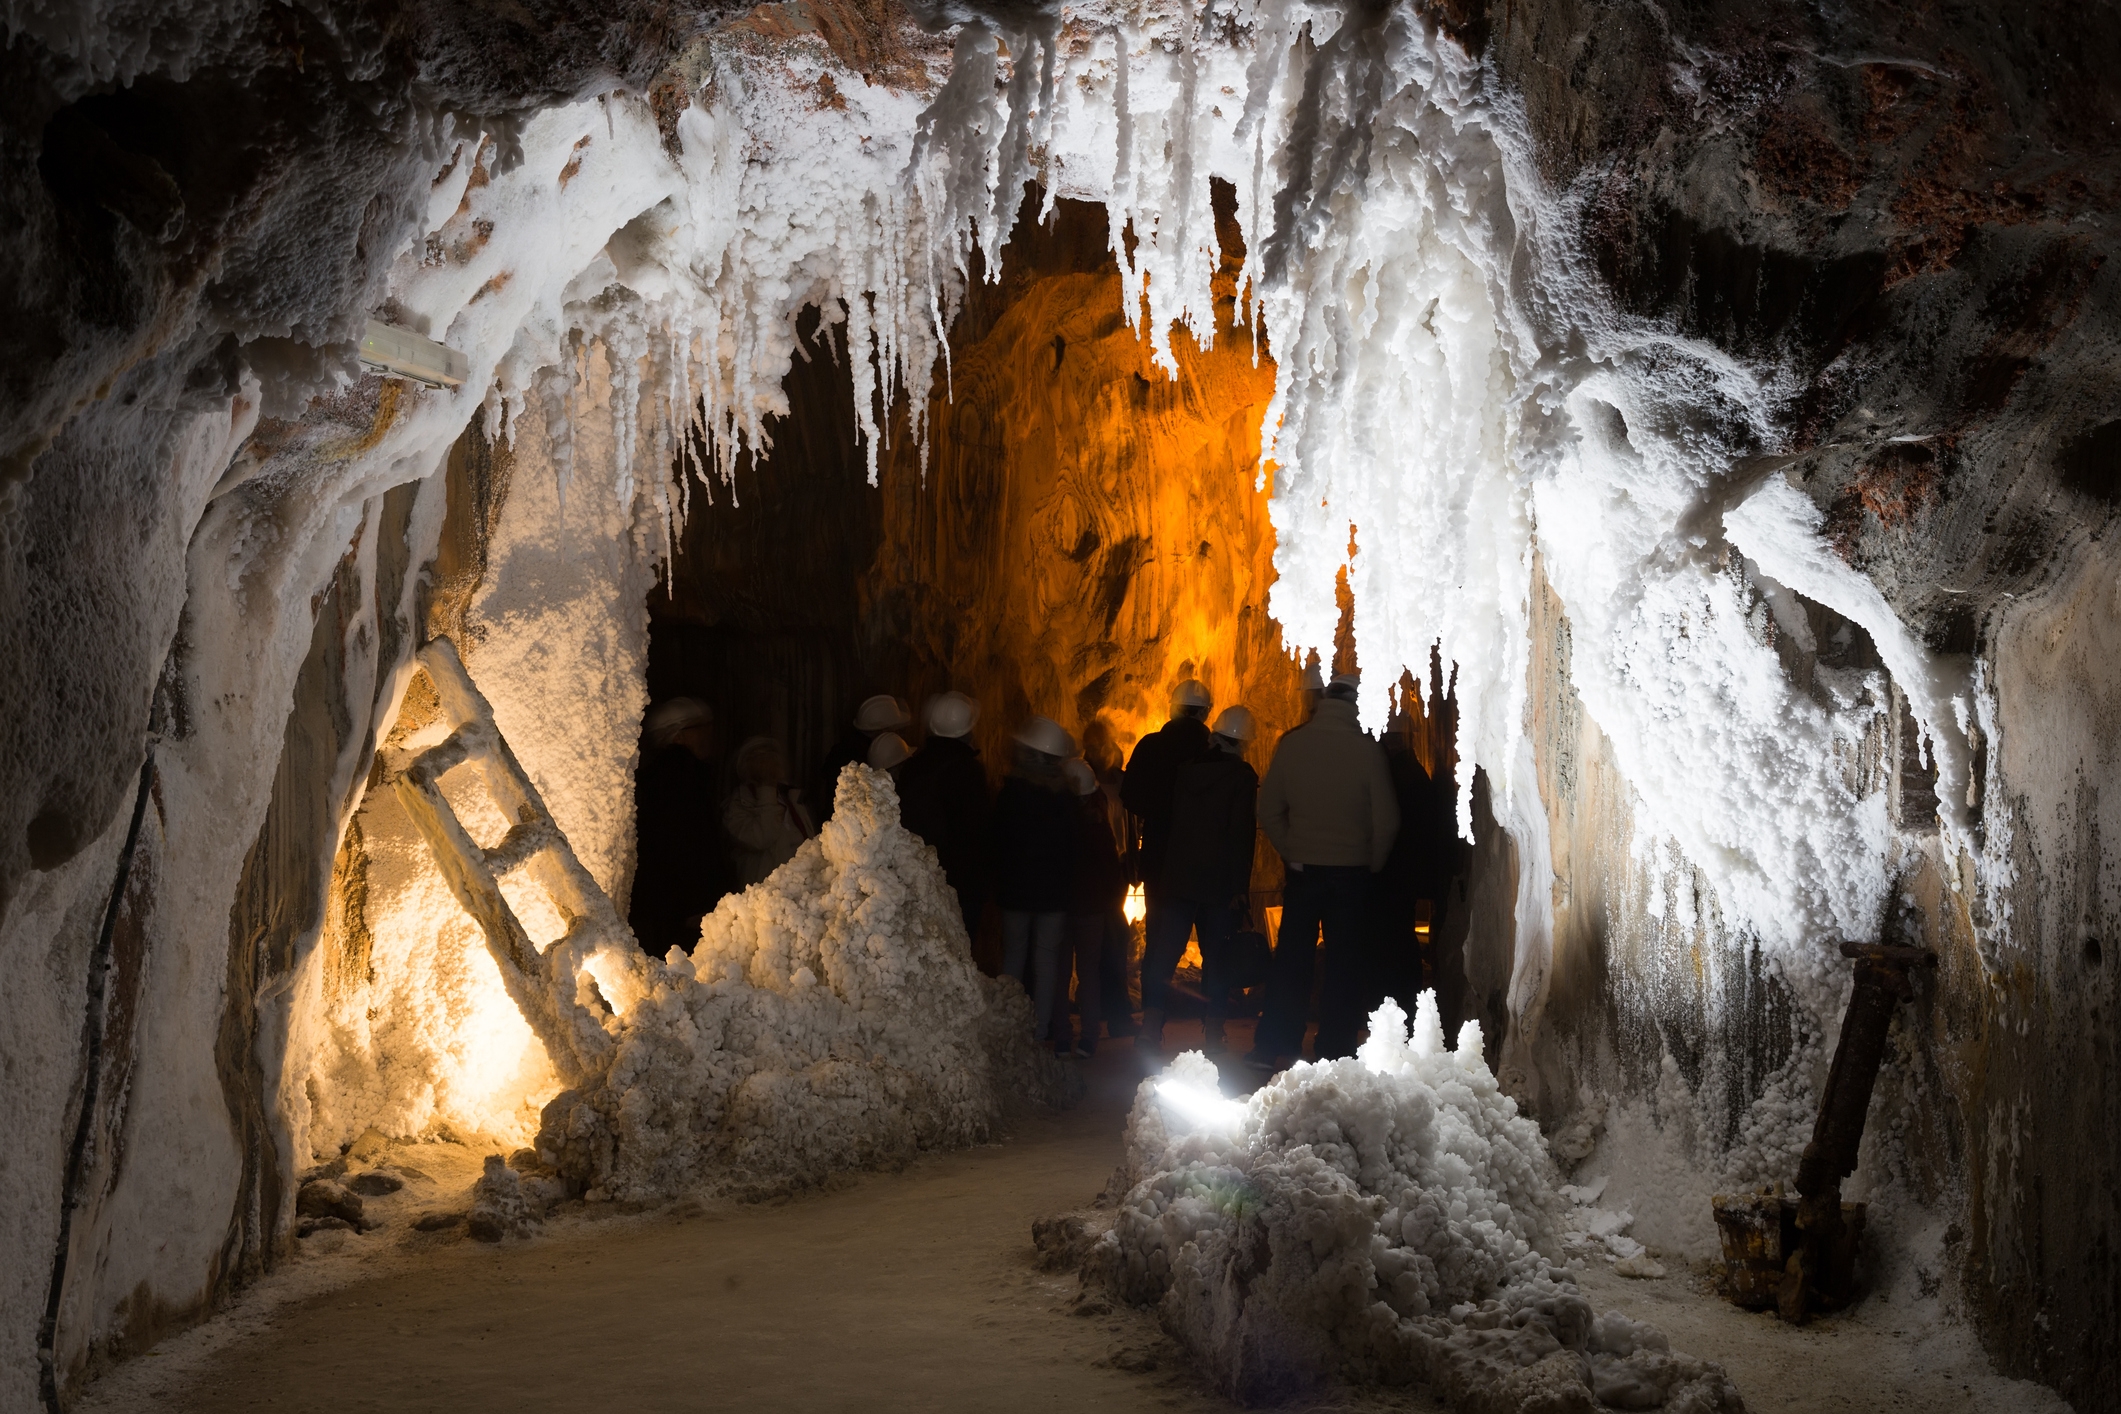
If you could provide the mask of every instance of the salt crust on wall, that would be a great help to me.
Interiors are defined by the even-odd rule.
[[[1190,11],[1134,17],[1084,7],[1056,31],[1058,111],[1032,125],[1035,65],[998,69],[994,36],[968,26],[941,97],[862,84],[817,39],[792,39],[763,60],[726,45],[675,126],[675,159],[644,102],[624,96],[548,110],[524,129],[522,165],[497,173],[467,139],[438,180],[431,237],[401,260],[388,311],[467,352],[466,392],[419,394],[366,444],[307,462],[298,481],[224,476],[254,394],[200,417],[158,453],[183,503],[170,521],[186,539],[190,737],[162,751],[173,847],[156,961],[157,1029],[144,1037],[133,1162],[112,1204],[111,1250],[128,1254],[74,1338],[110,1330],[119,1290],[183,1311],[204,1301],[236,1191],[214,1049],[236,849],[262,818],[295,673],[311,640],[309,605],[387,487],[428,477],[481,401],[496,432],[543,413],[556,495],[610,495],[628,524],[638,493],[664,518],[690,493],[663,480],[685,413],[703,393],[720,428],[746,428],[774,404],[803,304],[837,308],[918,373],[934,350],[961,216],[997,250],[1034,135],[1054,192],[1110,201],[1142,240],[1125,262],[1156,339],[1176,320],[1212,328],[1210,174],[1234,181],[1277,352],[1277,613],[1293,646],[1331,643],[1333,577],[1355,524],[1358,635],[1370,654],[1420,663],[1436,638],[1460,665],[1465,755],[1496,779],[1497,813],[1519,843],[1513,996],[1520,1018],[1542,993],[1554,879],[1525,720],[1529,563],[1536,543],[1577,625],[1576,682],[1634,791],[1645,837],[1671,837],[1738,926],[1823,986],[1814,936],[1868,930],[1885,894],[1888,860],[1876,804],[1848,789],[1834,762],[1868,708],[1806,706],[1775,674],[1771,648],[1740,630],[1748,596],[1699,553],[1719,531],[1717,470],[1772,435],[1764,377],[1715,352],[1611,316],[1595,279],[1570,264],[1563,198],[1542,190],[1507,98],[1405,6],[1378,15],[1275,2],[1252,9],[1254,50],[1197,35]],[[1745,506],[1747,551],[1872,630],[1937,746],[1952,829],[1971,766],[1963,727],[1994,709],[1881,618],[1862,585],[1821,573],[1817,530],[1769,485]],[[46,967],[34,1055],[70,1054],[85,940],[124,821],[9,910],[4,954]],[[23,1394],[54,1210],[11,1207],[0,1305],[6,1397]],[[622,880],[605,760],[530,760],[595,866]],[[612,368],[612,477],[600,487],[573,442],[591,338]],[[59,1135],[71,1068],[51,1062],[9,1090],[17,1133]],[[1364,174],[1334,157],[1363,78],[1381,84],[1383,135]],[[1342,30],[1345,38],[1316,52],[1323,107],[1300,114],[1299,27]],[[270,1045],[300,1044],[309,981],[272,990]],[[1958,873],[1984,899],[2010,878],[1991,832]],[[609,639],[599,712],[610,726],[624,717],[624,645]],[[341,770],[357,777],[380,722],[354,729]],[[292,1136],[301,1102],[279,1090],[283,1049],[264,1058]],[[24,1190],[48,1193],[59,1158],[47,1152]],[[817,78],[831,71],[847,106],[820,105]],[[346,655],[388,680],[371,640]],[[1017,31],[1011,53],[1040,55],[1040,35]],[[1266,219],[1285,188],[1286,234]],[[1374,673],[1364,713],[1381,715]]]

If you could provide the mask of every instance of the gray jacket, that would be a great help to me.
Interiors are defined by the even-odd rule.
[[[1320,701],[1313,719],[1282,737],[1259,794],[1259,824],[1288,864],[1339,866],[1361,865],[1375,872],[1385,865],[1400,823],[1393,784],[1383,749],[1359,729],[1354,704],[1328,697]]]

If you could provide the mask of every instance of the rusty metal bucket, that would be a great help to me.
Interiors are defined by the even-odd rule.
[[[1747,1194],[1714,1196],[1712,1208],[1721,1241],[1725,1270],[1725,1293],[1734,1304],[1747,1310],[1777,1308],[1789,1262],[1803,1239],[1797,1224],[1798,1200],[1794,1195],[1785,1196],[1777,1187]],[[1853,1294],[1855,1256],[1866,1220],[1867,1204],[1842,1203],[1843,1233],[1828,1254],[1827,1269],[1815,1286],[1817,1304],[1824,1310],[1845,1306]]]

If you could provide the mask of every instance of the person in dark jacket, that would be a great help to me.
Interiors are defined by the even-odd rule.
[[[636,780],[637,869],[630,898],[629,922],[644,951],[661,958],[674,946],[689,951],[698,938],[702,919],[734,884],[718,808],[720,792],[713,763],[713,718],[708,705],[694,698],[674,698],[650,708],[645,721],[642,757]]]
[[[839,776],[846,765],[869,762],[872,746],[883,733],[897,733],[911,724],[911,715],[902,702],[890,695],[874,695],[861,702],[850,727],[827,753],[811,796],[817,823],[820,829],[833,813]]]
[[[1436,828],[1437,792],[1425,767],[1414,753],[1407,718],[1395,714],[1382,741],[1401,824],[1384,867],[1375,880],[1371,896],[1364,1007],[1367,1011],[1387,996],[1410,1008],[1423,987],[1423,967],[1416,927],[1421,900],[1432,901],[1431,938],[1435,936],[1443,906],[1440,879],[1448,876],[1447,848],[1449,825],[1442,840]]]
[[[1203,1045],[1210,1050],[1221,1048],[1230,982],[1230,947],[1243,899],[1250,886],[1258,776],[1244,759],[1245,746],[1255,733],[1252,713],[1238,705],[1217,718],[1206,755],[1180,766],[1175,775],[1166,846],[1150,887],[1142,977],[1144,1014],[1140,1045],[1145,1052],[1159,1050],[1171,979],[1190,935],[1197,936],[1202,960],[1202,988],[1206,1001]]]
[[[731,761],[737,783],[725,801],[721,823],[731,848],[737,884],[743,888],[763,881],[789,860],[816,831],[800,790],[787,785],[786,753],[778,741],[760,735],[739,746]]]
[[[1124,946],[1125,930],[1120,915],[1127,887],[1109,817],[1104,789],[1088,762],[1077,759],[1066,762],[1066,776],[1077,803],[1074,879],[1067,919],[1067,952],[1072,954],[1080,1032],[1072,1054],[1086,1059],[1094,1053],[1103,1016],[1103,965],[1107,941],[1116,931]],[[1065,1010],[1055,1005],[1055,1049],[1061,1050],[1068,1034]],[[1064,984],[1068,969],[1065,960],[1058,971]]]
[[[1384,751],[1360,727],[1356,711],[1357,679],[1353,673],[1333,676],[1312,720],[1282,736],[1259,795],[1259,823],[1288,868],[1282,920],[1275,946],[1267,1003],[1247,1065],[1270,1073],[1301,1051],[1320,935],[1324,937],[1324,972],[1316,1055],[1320,1061],[1352,1055],[1361,1022],[1363,944],[1373,877],[1385,867],[1401,820]]]
[[[1003,973],[1024,982],[1034,1002],[1035,1040],[1046,1041],[1051,1035],[1068,908],[1072,901],[1080,806],[1067,789],[1063,767],[1075,748],[1067,732],[1046,717],[1033,717],[1016,731],[1012,769],[996,799],[993,821],[996,900],[1003,914]]]
[[[923,745],[897,770],[901,823],[935,850],[947,880],[958,899],[969,945],[976,935],[988,892],[990,856],[988,834],[992,804],[986,771],[968,737],[978,718],[978,704],[961,694],[947,691],[929,702],[924,716],[928,734]]]
[[[1180,682],[1173,690],[1170,718],[1165,725],[1136,744],[1122,781],[1121,797],[1129,816],[1129,850],[1134,877],[1144,884],[1146,915],[1145,938],[1153,932],[1162,900],[1160,887],[1161,861],[1169,842],[1171,805],[1179,768],[1205,756],[1210,748],[1207,720],[1213,701],[1205,686],[1194,678]],[[1153,1042],[1149,1018],[1151,984],[1145,945],[1143,978],[1144,1048]]]
[[[1174,688],[1170,720],[1160,729],[1138,742],[1128,763],[1121,790],[1122,801],[1137,821],[1137,850],[1139,873],[1147,888],[1147,903],[1152,914],[1156,907],[1156,890],[1162,855],[1169,838],[1172,796],[1179,768],[1204,756],[1209,748],[1208,718],[1213,702],[1203,683],[1189,678]]]

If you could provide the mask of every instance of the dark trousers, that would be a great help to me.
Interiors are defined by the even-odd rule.
[[[1281,924],[1275,948],[1266,1012],[1259,1029],[1255,1050],[1275,1057],[1300,1055],[1308,1011],[1315,955],[1321,928],[1324,934],[1324,978],[1316,1056],[1322,1060],[1352,1055],[1362,1018],[1363,965],[1366,913],[1372,874],[1364,866],[1305,866],[1288,869]]]
[[[1166,1010],[1171,980],[1186,947],[1188,937],[1197,933],[1202,960],[1202,989],[1209,1017],[1220,1019],[1225,1015],[1230,982],[1229,969],[1236,916],[1230,903],[1207,904],[1161,896],[1150,897],[1141,983],[1144,1009]]]
[[[1088,1053],[1095,1050],[1103,1014],[1103,959],[1110,930],[1110,912],[1070,914],[1067,920],[1067,945],[1073,959],[1076,1003],[1080,1024],[1078,1047]],[[1066,1013],[1064,1009],[1056,1012],[1054,1023],[1057,1038],[1062,1038],[1067,1024]]]
[[[1132,930],[1119,909],[1111,909],[1105,915],[1105,936],[1099,959],[1101,977],[1100,998],[1107,1032],[1114,1038],[1133,1035],[1136,1029],[1132,1014],[1133,1004],[1128,978],[1131,961]]]

